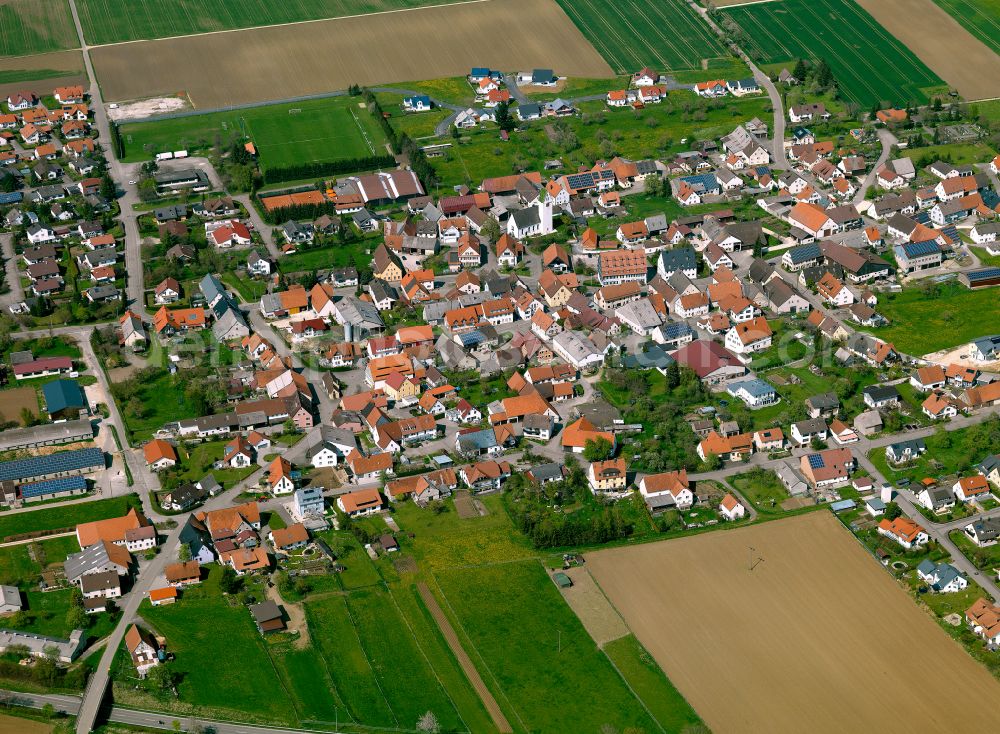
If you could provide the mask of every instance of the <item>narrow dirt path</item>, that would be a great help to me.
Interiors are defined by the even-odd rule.
[[[304,648],[308,645],[310,638],[309,630],[304,611],[301,604],[291,603],[283,600],[276,586],[267,588],[267,596],[284,609],[289,619],[288,629],[298,631],[298,636],[293,645],[296,649],[300,649]]]
[[[513,730],[493,696],[488,689],[459,640],[452,626],[437,601],[426,584],[421,582],[417,585],[420,595],[445,638],[446,642],[458,661],[462,669],[480,698],[498,730],[503,734],[510,734]]]

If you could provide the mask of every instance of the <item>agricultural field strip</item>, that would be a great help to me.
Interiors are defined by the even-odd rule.
[[[460,616],[451,603],[435,576],[433,579],[437,592],[447,609],[449,618],[452,624],[459,632],[461,645],[472,652],[478,660],[478,664],[487,674],[491,680],[493,689],[491,692],[500,696],[506,704],[507,708],[515,717],[523,730],[530,731],[517,708],[508,696],[506,691],[484,656],[479,650],[463,623]],[[507,562],[516,563],[523,562],[523,559]],[[501,563],[488,565],[504,565]],[[469,564],[468,568],[476,567]],[[462,568],[461,565],[454,568]]]
[[[435,669],[426,651],[420,642],[413,628],[388,585],[383,583],[387,594],[391,600],[399,616],[403,621],[409,634],[420,653],[427,667],[431,672],[445,696],[451,704],[460,721],[468,728],[468,726],[462,717],[460,709],[448,691],[444,683]]]
[[[398,726],[400,723],[398,717],[393,709],[372,664],[371,657],[362,640],[358,626],[348,600],[349,597],[345,595],[344,599],[344,603],[348,618],[355,633],[358,645],[365,659],[370,671],[372,679],[375,683],[380,695],[385,703],[386,707]]]
[[[879,68],[892,68],[892,60],[883,52],[881,43],[874,43],[870,45],[878,55],[878,59],[881,63],[873,63],[869,57],[858,55],[853,58],[854,62],[865,69],[869,73],[855,73],[852,80],[877,97],[882,93],[868,81],[869,75],[880,80]],[[749,25],[748,35],[752,37],[762,36],[770,39],[776,48],[780,48],[787,58],[780,60],[794,60],[797,54],[785,44],[758,15],[752,12],[746,12],[741,23],[745,27]],[[834,58],[843,53],[843,46],[837,47],[826,40],[826,34],[816,34],[812,39]],[[768,19],[771,26],[777,25],[784,33],[784,38],[795,37],[792,29],[779,17],[773,15]],[[862,18],[874,35],[885,35],[885,31],[866,13],[859,13],[857,17]],[[817,14],[812,14],[811,21],[824,28],[830,37],[837,37],[837,30]],[[777,60],[773,53],[767,53],[756,40],[751,43],[758,52],[759,57]],[[915,81],[926,81],[925,86],[934,84],[936,79],[928,79]]]
[[[117,101],[173,95],[182,89],[196,107],[221,108],[252,102],[273,101],[277,89],[282,98],[314,96],[355,84],[372,86],[421,78],[430,79],[461,76],[486,58],[494,68],[555,67],[563,75],[586,78],[613,77],[613,71],[554,0],[509,0],[468,5],[427,7],[419,13],[385,15],[379,24],[371,24],[366,17],[338,18],[295,27],[249,28],[238,44],[220,43],[212,36],[188,36],[164,42],[151,41],[94,48],[91,55],[107,101]],[[449,27],[464,43],[428,45],[427,38],[439,34],[442,27]],[[516,15],[521,31],[514,34],[481,34],[482,27],[503,26]],[[207,76],[203,69],[212,68],[215,73]],[[171,68],[172,74],[165,76],[162,69]]]
[[[626,71],[637,64],[640,57],[633,53],[623,53],[638,41],[651,53],[662,66],[669,68],[679,68],[676,63],[665,58],[654,44],[628,18],[638,16],[646,20],[646,28],[656,28],[633,0],[624,0],[620,3],[601,3],[602,11],[594,11],[594,5],[586,0],[580,2],[566,3],[561,6],[566,13],[581,30],[600,26],[600,32],[594,32],[588,37],[605,58],[615,60],[615,71]],[[687,49],[687,54],[663,34],[656,34],[655,39],[667,45],[679,57],[701,59],[701,53],[685,34],[678,34],[673,37],[680,40]],[[631,38],[625,38],[608,18],[608,13],[614,13],[632,33]],[[652,9],[668,27],[671,20],[663,9],[654,4],[645,6],[647,11]],[[700,35],[709,47],[715,40],[705,28]],[[610,36],[620,50],[615,50],[604,40]],[[584,5],[593,12],[587,14],[581,9]],[[629,13],[621,8],[627,4]],[[699,68],[695,63],[690,68]]]
[[[361,13],[338,14],[261,24],[247,23],[236,18],[233,14],[229,15],[230,26],[209,30],[197,30],[164,36],[145,36],[132,21],[133,14],[125,14],[129,19],[130,38],[111,41],[88,44],[89,49],[154,40],[173,40],[195,36],[211,35],[257,29],[276,28],[301,25],[339,19],[360,18],[456,5],[468,5],[495,1],[493,0],[438,0],[433,2],[406,7],[400,7]],[[105,18],[94,20],[87,13],[82,20],[85,26],[85,36],[89,37],[92,29],[89,25],[101,23]],[[191,29],[197,29],[199,17],[185,8],[185,16]],[[107,8],[103,16],[118,15],[119,11]],[[219,4],[219,8],[231,9],[225,4]],[[107,6],[107,0],[102,3]],[[152,20],[154,24],[158,21]]]
[[[658,4],[641,5],[633,0],[626,3],[600,3],[600,9],[596,8],[591,0],[582,0],[578,2],[560,2],[561,7],[606,59],[614,63],[615,72],[627,72],[641,64],[640,56],[631,51],[630,46],[640,42],[661,66],[670,69],[700,69],[701,52],[689,38],[688,34],[680,33],[672,36],[673,41],[660,32],[650,40],[629,18],[638,16],[643,22],[638,25],[650,29],[674,26],[687,11],[684,6],[671,14]],[[721,45],[699,18],[690,18],[688,25],[706,45],[706,50],[722,50]],[[629,39],[623,36],[617,24],[611,22],[609,17],[611,13],[618,17],[623,25],[633,32]],[[659,49],[660,45],[666,45],[674,52],[676,59],[666,59]],[[677,59],[688,59],[692,62],[685,66],[678,65]],[[646,14],[651,10],[658,18],[652,19]],[[608,43],[610,37],[618,51]],[[675,40],[681,40],[683,47],[676,44]],[[583,29],[591,29],[592,33],[586,33]],[[627,12],[622,6],[628,4]]]
[[[984,0],[971,1],[967,0],[934,0],[932,1],[954,18],[971,33],[1000,54],[1000,4],[993,0],[994,13],[988,13],[982,8],[976,6]]]

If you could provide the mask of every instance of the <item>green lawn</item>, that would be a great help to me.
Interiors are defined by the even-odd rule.
[[[600,0],[558,0],[559,4],[578,28],[617,73],[632,73],[649,64],[660,70],[700,69],[703,59],[725,58],[729,56],[722,42],[705,22],[682,0],[663,0],[655,3],[627,0],[611,3]]]
[[[996,331],[995,325],[1000,323],[1000,299],[995,289],[969,290],[955,282],[940,285],[930,292],[921,286],[907,288],[899,294],[885,294],[879,300],[878,311],[889,320],[889,326],[865,330],[892,344],[903,353],[918,356],[961,345]]]
[[[403,94],[377,93],[376,97],[385,114],[389,115],[390,122],[394,130],[399,134],[405,133],[414,139],[433,136],[437,124],[451,114],[451,110],[444,108],[436,108],[426,112],[412,113],[404,111],[402,107]]]
[[[79,47],[78,37],[74,27],[67,0],[20,0],[20,2],[8,2],[0,5],[0,28],[3,32],[0,36],[0,56],[16,56],[31,55]]]
[[[652,731],[657,727],[639,701],[585,631],[539,563],[532,561],[475,568],[456,569],[436,574],[445,602],[444,607],[459,622],[460,630],[472,644],[467,651],[515,728],[536,732],[624,730],[634,727],[642,731]]]
[[[119,127],[125,150],[125,160],[129,162],[148,160],[156,153],[184,149],[193,154],[208,151],[220,136],[224,145],[236,136],[246,135],[255,143],[263,169],[313,162],[355,158],[386,154],[385,137],[369,111],[359,106],[360,97],[339,96],[329,98],[296,102],[162,120],[128,123]]]
[[[62,529],[73,529],[78,524],[86,522],[125,515],[131,506],[139,507],[139,501],[136,495],[95,500],[67,506],[46,508],[20,513],[0,513],[0,541],[10,536],[32,532]]]
[[[318,270],[352,266],[356,267],[359,271],[370,267],[371,257],[369,250],[374,250],[377,244],[371,240],[361,240],[342,244],[338,243],[301,250],[292,254],[283,256],[278,262],[279,271],[286,274],[293,273],[314,272]]]
[[[176,421],[199,417],[200,413],[185,395],[186,379],[182,372],[172,376],[166,369],[160,369],[138,385],[138,394],[135,398],[124,403],[119,399],[118,404],[133,442],[147,440],[166,423]],[[141,411],[141,415],[136,412],[137,407]]]
[[[979,259],[982,266],[1000,266],[1000,256],[994,256],[989,254],[986,248],[976,247],[970,246],[969,248]]]
[[[537,557],[537,553],[524,536],[515,529],[504,508],[502,497],[496,494],[480,497],[489,512],[486,516],[459,519],[451,499],[446,502],[447,511],[441,514],[430,513],[409,502],[401,504],[395,508],[394,516],[402,529],[417,536],[419,541],[403,548],[415,556],[422,569],[433,571],[465,566],[497,563]]]
[[[899,105],[928,102],[929,90],[944,90],[944,82],[909,50],[857,4],[848,0],[784,0],[779,3],[761,3],[719,10],[744,30],[743,47],[755,60],[764,63],[793,63],[799,58],[826,60],[843,95],[866,108],[877,102],[887,101]],[[849,39],[844,36],[843,29],[850,29]]]
[[[213,566],[208,580],[196,587],[185,589],[181,601],[172,605],[153,607],[145,600],[139,613],[157,633],[165,637],[169,648],[177,658],[171,665],[183,676],[178,688],[180,702],[194,707],[197,713],[210,716],[226,712],[238,712],[242,718],[252,714],[255,719],[291,724],[297,723],[291,695],[283,688],[268,654],[264,640],[257,630],[247,609],[238,603],[231,605],[218,589],[221,569]]]
[[[768,514],[781,514],[782,510],[780,506],[783,501],[789,498],[789,494],[773,471],[765,470],[752,470],[752,471],[727,477],[728,481],[751,502],[758,511]]]
[[[553,174],[573,172],[581,165],[592,166],[595,160],[604,159],[616,154],[634,159],[661,157],[690,148],[695,141],[713,139],[729,132],[737,125],[756,117],[767,118],[769,106],[767,99],[719,100],[702,100],[686,92],[672,92],[665,102],[641,110],[609,109],[603,101],[586,102],[579,105],[581,115],[565,118],[556,124],[569,130],[571,135],[553,140],[546,134],[544,124],[532,123],[512,134],[508,142],[500,141],[495,125],[463,132],[460,144],[453,142],[442,157],[431,159],[444,188],[453,184],[466,182],[477,185],[486,177],[508,175],[519,170],[542,170],[545,160],[556,159],[562,160],[563,168]]]
[[[257,465],[239,469],[213,469],[214,462],[221,460],[225,454],[226,440],[202,442],[193,446],[181,448],[179,469],[165,473],[163,484],[165,488],[171,488],[185,482],[197,482],[211,472],[224,488],[228,489],[258,470]]]
[[[973,467],[988,454],[996,451],[1000,443],[1000,418],[994,415],[975,425],[953,431],[945,431],[942,426],[924,440],[928,451],[911,464],[893,468],[888,465],[884,448],[873,449],[868,456],[890,483],[904,478],[916,483],[925,478],[937,478],[949,475],[960,474],[964,475],[974,472]]]
[[[637,696],[641,699],[662,729],[667,732],[681,732],[687,727],[694,727],[702,723],[698,715],[667,678],[652,657],[632,634],[604,645],[604,651]]]
[[[87,41],[92,45],[151,38],[157,38],[337,17],[359,15],[431,5],[441,5],[457,0],[292,0],[275,4],[266,0],[247,0],[238,4],[227,0],[176,0],[167,4],[150,0],[81,0],[77,3]]]
[[[0,584],[21,585],[28,587],[37,586],[38,577],[42,570],[50,565],[62,563],[69,554],[79,552],[80,548],[74,536],[67,536],[25,544],[0,548]]]

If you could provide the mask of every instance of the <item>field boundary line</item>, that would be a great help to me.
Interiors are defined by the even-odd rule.
[[[457,705],[444,684],[426,652],[421,645],[410,623],[393,594],[392,590],[387,583],[383,580],[383,584],[387,593],[406,628],[417,649],[423,658],[445,696],[451,704],[455,712],[459,719],[466,728],[466,731],[470,731],[468,725],[465,721]]]
[[[442,598],[455,618],[455,623],[461,631],[465,638],[468,642],[469,646],[479,659],[486,671],[489,675],[501,696],[507,703],[511,710],[523,729],[528,730],[528,728],[514,704],[507,695],[496,675],[490,667],[483,655],[479,650],[472,638],[462,625],[462,621],[455,609],[448,600],[448,596],[442,588],[437,579],[437,575],[431,570],[431,576],[434,580],[434,584],[440,593]],[[455,625],[451,623],[451,621],[439,602],[437,606],[441,611],[441,612],[452,631],[456,633],[455,637],[458,641],[459,649],[468,657],[469,655],[462,641],[455,629]],[[470,664],[472,664],[472,669],[481,680],[482,676],[479,674],[479,670],[472,661],[471,657],[469,657]],[[438,602],[437,598],[431,591],[429,586],[427,591],[433,601]],[[490,694],[491,698],[496,702],[496,699],[488,688],[486,689]],[[501,713],[506,721],[507,717],[501,708]],[[444,635],[444,629],[440,630]],[[484,706],[486,703],[484,700],[483,702]],[[427,611],[431,611],[429,607]]]
[[[642,699],[622,673],[615,662],[606,652],[603,647],[600,647],[601,652],[611,665],[628,690],[639,703],[649,716],[652,721],[662,734],[668,734],[666,730],[650,710],[643,699]]]
[[[349,593],[343,597],[344,605],[358,641],[359,647],[363,654],[371,672],[372,677],[387,708],[396,723],[396,728],[400,727],[400,721],[390,703],[372,663],[371,658],[361,638],[359,629],[349,602]]]
[[[87,49],[96,49],[131,44],[175,40],[196,37],[240,32],[263,29],[269,29],[348,19],[373,17],[383,15],[482,3],[490,2],[493,0],[459,0],[455,2],[449,2],[409,8],[400,8],[366,13],[319,18],[266,25],[250,26],[197,33],[190,33],[171,36],[152,38],[143,38],[92,45],[88,44]]]
[[[418,582],[417,587],[421,599],[437,625],[444,638],[447,645],[455,657],[461,669],[469,681],[496,727],[503,734],[509,734],[513,730],[494,697],[485,684],[461,643],[456,633],[433,594],[425,582]],[[459,711],[460,720],[465,723]]]

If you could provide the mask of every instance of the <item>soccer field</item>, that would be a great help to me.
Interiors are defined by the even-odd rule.
[[[660,70],[685,70],[702,69],[702,59],[728,58],[729,54],[707,24],[681,0],[659,0],[655,2],[645,2],[641,0],[621,0],[617,2],[602,0],[558,0],[559,4],[584,35],[617,73],[632,73],[649,64]]]
[[[17,56],[38,54],[79,47],[79,41],[71,16],[67,0],[6,0],[0,4],[0,56]]]
[[[120,128],[127,161],[147,160],[156,153],[184,149],[192,153],[203,151],[214,145],[218,136],[225,145],[234,136],[244,134],[253,141],[259,152],[261,166],[266,169],[316,161],[328,161],[386,154],[385,136],[359,98],[343,96],[324,99],[282,104],[163,120],[122,124]]]
[[[912,103],[927,103],[929,90],[944,91],[944,82],[911,51],[883,28],[862,8],[850,0],[781,0],[732,8],[721,8],[720,12],[734,20],[745,32],[744,49],[760,63],[793,63],[799,58],[824,60],[829,64],[843,96],[867,108],[878,101],[902,106]]]
[[[194,34],[382,12],[453,3],[460,0],[284,0],[280,2],[265,0],[171,0],[164,2],[156,0],[78,0],[77,4],[87,42],[93,45]],[[65,4],[66,0],[51,0]]]

